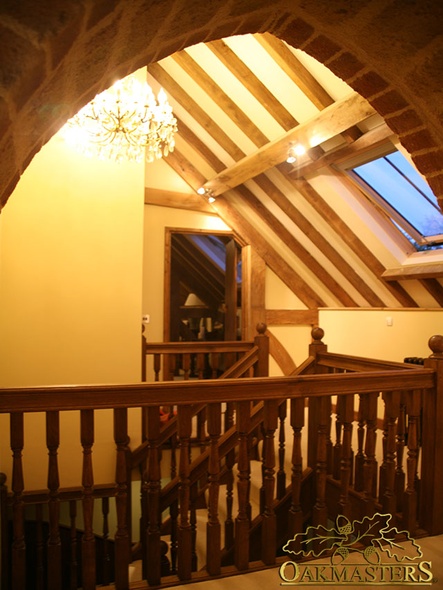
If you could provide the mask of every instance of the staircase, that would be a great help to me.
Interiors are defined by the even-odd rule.
[[[145,384],[0,390],[0,412],[10,414],[11,475],[0,477],[1,506],[2,588],[81,588],[91,590],[103,582],[101,564],[110,562],[108,577],[117,590],[128,590],[130,578],[141,577],[138,585],[166,586],[275,566],[287,559],[280,547],[308,525],[326,526],[340,514],[352,521],[377,513],[390,514],[396,527],[416,538],[443,533],[443,507],[440,498],[443,474],[435,468],[443,460],[443,441],[439,435],[443,421],[443,338],[430,339],[432,353],[423,366],[386,362],[328,353],[321,329],[314,332],[308,358],[291,377],[251,377],[249,372],[259,358],[259,346],[253,346],[224,379],[170,381]],[[48,450],[48,487],[44,490],[27,490],[24,464],[25,414],[46,408],[46,443]],[[82,481],[72,489],[59,488],[57,450],[59,445],[60,413],[79,410],[82,459]],[[95,442],[94,411],[105,408],[113,408],[116,474],[114,482],[104,485],[95,484],[92,456]],[[136,450],[129,447],[127,409],[142,407],[142,443]],[[27,530],[27,523],[34,520],[37,542],[33,544]],[[139,474],[139,494],[130,493],[135,474]],[[61,534],[67,515],[70,534],[67,541]],[[69,584],[64,583],[64,566],[70,571]],[[247,366],[245,377],[238,377],[239,366]],[[133,513],[139,515],[139,524],[133,526]],[[382,440],[378,453],[375,438]],[[32,557],[33,571],[26,571]]]

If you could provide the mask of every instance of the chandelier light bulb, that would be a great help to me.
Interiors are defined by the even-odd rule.
[[[125,160],[141,162],[145,158],[148,163],[165,156],[174,150],[175,144],[174,135],[177,130],[177,123],[167,99],[166,93],[161,89],[156,98],[149,84],[140,82],[137,78],[131,76],[116,82],[110,89],[99,94],[66,123],[64,130],[65,139],[86,155],[96,155],[102,159],[111,159],[118,162]]]

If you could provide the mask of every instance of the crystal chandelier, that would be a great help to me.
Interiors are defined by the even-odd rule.
[[[118,162],[126,160],[141,162],[145,157],[149,163],[173,151],[175,144],[174,135],[177,130],[177,123],[167,99],[165,92],[161,89],[156,99],[152,90],[148,84],[140,82],[137,78],[130,76],[116,82],[110,89],[99,94],[67,122],[62,132],[66,140],[83,153],[89,156],[96,155],[102,159],[112,159]]]

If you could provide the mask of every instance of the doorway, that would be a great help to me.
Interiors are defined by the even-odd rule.
[[[197,230],[167,229],[166,233],[164,329],[164,341],[195,340],[236,340],[242,337],[242,262],[241,247],[231,233]]]

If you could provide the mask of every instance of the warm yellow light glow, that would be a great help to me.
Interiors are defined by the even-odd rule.
[[[174,135],[177,130],[177,122],[163,90],[161,89],[156,99],[149,85],[141,82],[132,75],[117,82],[108,90],[99,94],[65,125],[62,132],[67,141],[88,156],[96,155],[102,159],[127,160],[142,161],[144,157],[149,162],[167,155],[173,151],[175,144]]]

